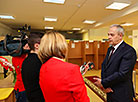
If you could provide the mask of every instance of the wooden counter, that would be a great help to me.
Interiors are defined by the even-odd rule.
[[[15,99],[14,88],[0,88],[0,102],[15,102]]]

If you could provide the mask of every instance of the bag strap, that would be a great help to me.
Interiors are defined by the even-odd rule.
[[[8,54],[19,53],[22,46],[22,40],[24,39],[25,35],[26,34],[22,32],[22,33],[21,37],[19,41],[20,41],[19,44],[18,48],[12,51],[9,51],[7,47],[7,42],[8,36],[7,34],[4,40],[4,48],[6,52],[7,50]]]

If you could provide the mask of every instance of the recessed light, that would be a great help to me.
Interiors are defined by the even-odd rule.
[[[45,27],[45,29],[54,29],[54,27]]]
[[[71,30],[81,30],[81,28],[74,28]]]
[[[133,23],[123,23],[125,24],[121,24],[121,26],[131,26],[135,24]]]
[[[44,2],[53,3],[64,4],[65,0],[43,0]]]
[[[87,31],[88,30],[82,29],[81,31],[82,33]]]
[[[0,14],[0,18],[3,19],[15,19],[13,16],[1,15]]]
[[[44,21],[52,21],[56,22],[57,20],[57,18],[54,18],[46,17],[45,16]]]
[[[104,23],[100,23],[100,22],[96,24],[95,23],[95,27],[97,27],[103,24]]]
[[[73,31],[67,31],[68,34],[73,34]]]
[[[97,21],[88,20],[84,20],[83,23],[90,24],[92,24],[96,22]]]
[[[111,9],[120,10],[130,5],[130,1],[128,0],[111,0],[111,2],[110,0],[106,6],[106,9]]]
[[[130,4],[121,3],[115,2],[114,3],[110,5],[107,7],[105,8],[108,9],[113,9],[120,10],[130,5]]]

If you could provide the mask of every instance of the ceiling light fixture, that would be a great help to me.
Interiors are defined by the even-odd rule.
[[[53,3],[64,4],[65,0],[43,0],[44,2]]]
[[[54,29],[54,27],[45,27],[45,29]]]
[[[106,8],[107,9],[111,9],[120,10],[130,5],[131,2],[128,0],[111,0],[107,3]]]
[[[73,34],[73,31],[67,31],[68,34]]]
[[[121,24],[121,26],[131,26],[135,24],[133,23],[123,23],[125,24]]]
[[[96,26],[93,27],[97,27],[103,24],[104,23],[100,23],[100,22],[94,25]]]
[[[92,24],[96,22],[97,21],[88,20],[84,20],[83,23],[90,24]]]
[[[13,16],[1,15],[0,14],[0,18],[3,19],[15,19]]]
[[[81,30],[81,28],[74,28],[71,30]]]
[[[83,29],[80,31],[83,33],[88,31],[84,29]]]
[[[44,21],[52,21],[56,22],[57,20],[57,18],[52,18],[46,17],[45,16]]]

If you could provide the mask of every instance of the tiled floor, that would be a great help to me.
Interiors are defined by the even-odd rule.
[[[86,86],[87,88],[87,92],[90,99],[90,102],[103,102],[93,91]],[[87,72],[84,76],[96,76],[94,75],[100,76],[101,74],[101,70],[91,70]],[[136,75],[136,87],[137,85],[136,89],[136,93],[138,93],[138,75]]]

